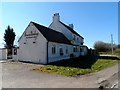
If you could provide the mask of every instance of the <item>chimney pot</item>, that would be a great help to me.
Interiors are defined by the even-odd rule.
[[[69,26],[72,30],[74,28],[73,24],[69,24]]]
[[[55,13],[53,16],[53,22],[60,21],[60,18],[59,13]]]

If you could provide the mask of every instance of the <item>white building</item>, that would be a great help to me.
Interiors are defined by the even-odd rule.
[[[18,55],[18,60],[22,61],[26,61],[30,62],[46,64],[52,62],[65,59],[69,59],[71,57],[80,57],[78,56],[86,54],[87,50],[85,46],[83,48],[84,39],[83,37],[79,35],[76,31],[73,30],[73,24],[71,24],[68,26],[64,24],[64,23],[60,21],[60,17],[58,13],[57,13],[53,15],[53,22],[47,27],[40,25],[34,22],[30,22],[26,29],[23,33],[19,40],[19,44]]]
[[[7,59],[7,49],[3,48],[0,48],[0,60],[3,60]]]

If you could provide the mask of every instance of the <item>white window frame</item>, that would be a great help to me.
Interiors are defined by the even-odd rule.
[[[52,55],[55,55],[56,53],[56,46],[54,44],[52,47]]]

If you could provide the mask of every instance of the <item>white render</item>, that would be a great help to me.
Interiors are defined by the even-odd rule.
[[[48,54],[49,52],[48,57],[48,62],[52,62],[65,59],[69,59],[70,57],[71,52],[72,53],[71,47],[73,46],[65,44],[64,44],[52,42],[49,42],[48,45]],[[50,48],[54,45],[56,48],[56,54],[52,54],[52,48]],[[63,48],[63,54],[64,52],[63,56],[60,56],[60,48]],[[66,51],[66,47],[68,47],[68,53],[66,53],[65,49]]]
[[[19,53],[17,52],[19,52],[19,48],[17,47],[13,48],[12,49],[12,58],[13,60],[17,60],[18,62],[18,57]],[[16,55],[15,53],[16,50]]]
[[[0,60],[4,60],[7,59],[7,49],[3,48],[1,48],[0,51]]]
[[[0,61],[2,58],[2,49],[0,49]]]
[[[47,50],[47,41],[44,37],[37,29],[37,28],[30,23],[29,25],[23,34],[19,42],[19,60],[24,61],[28,61],[38,63],[46,64],[47,62],[46,63],[47,58],[46,54],[47,52],[46,48]],[[25,33],[28,34],[29,34],[32,32],[30,31],[38,33],[38,37],[37,35],[36,38],[26,38]],[[34,42],[36,43],[33,43]]]
[[[83,44],[83,38],[82,38],[79,36],[73,33],[60,23],[60,18],[59,14],[54,14],[53,18],[53,22],[49,25],[49,29],[50,28],[59,32],[63,33],[73,44],[77,45],[81,45],[82,42]],[[73,24],[69,24],[69,27],[73,28],[74,27]],[[74,35],[76,39],[74,40],[73,41],[74,37]]]
[[[88,51],[88,47],[84,45],[80,47],[82,47],[82,49],[80,55],[83,56],[87,55]]]
[[[45,64],[52,62],[59,61],[59,60],[70,59],[72,53],[73,57],[79,57],[81,55],[85,55],[87,54],[87,50],[86,47],[83,47],[82,50],[80,48],[82,45],[84,39],[78,35],[77,35],[73,33],[69,30],[63,25],[58,21],[60,21],[60,17],[59,14],[54,14],[53,18],[53,22],[50,24],[49,28],[53,29],[54,30],[63,34],[71,43],[71,44],[60,43],[56,42],[48,41],[41,32],[37,29],[35,25],[31,22],[30,23],[26,29],[23,33],[19,40],[19,49],[17,49],[17,55],[13,55],[13,59],[15,60],[31,62]],[[70,24],[70,27],[73,28],[74,28],[73,24]],[[53,46],[55,50],[53,54]],[[61,52],[62,50],[62,54]]]

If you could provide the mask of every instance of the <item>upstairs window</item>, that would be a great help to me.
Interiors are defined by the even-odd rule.
[[[80,44],[83,45],[83,42]]]
[[[75,42],[76,38],[76,37],[75,34],[73,39]]]
[[[77,36],[77,42],[79,42],[79,38]]]

